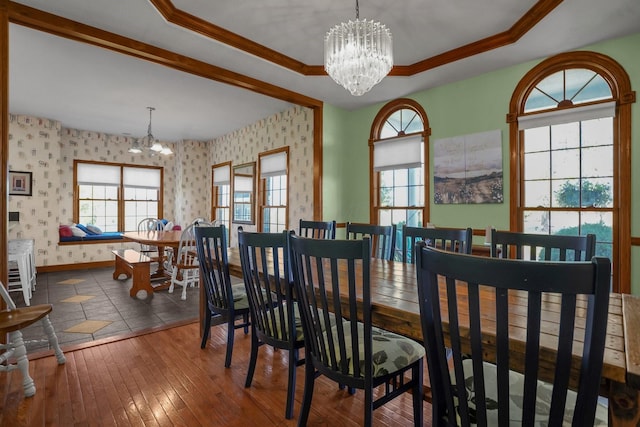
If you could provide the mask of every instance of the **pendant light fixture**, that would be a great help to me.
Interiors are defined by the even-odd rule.
[[[350,92],[353,96],[360,96],[367,92],[378,83],[389,73],[393,66],[392,38],[390,30],[384,24],[365,19],[359,20],[359,7],[358,0],[356,0],[356,20],[337,25],[329,30],[325,38],[325,69],[331,78]]]

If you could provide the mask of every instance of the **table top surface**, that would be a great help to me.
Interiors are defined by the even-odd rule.
[[[373,321],[376,325],[400,334],[422,341],[423,337],[421,329],[417,290],[416,265],[371,258],[370,277]],[[612,293],[610,299],[603,373],[604,378],[624,383],[640,384],[640,349],[632,347],[640,344],[640,337],[636,337],[640,328],[640,297]],[[512,336],[525,338],[526,334],[525,318],[518,313],[526,313],[527,301],[514,290],[511,302],[510,325],[512,329]],[[550,343],[557,339],[560,304],[558,300],[551,297],[544,303],[543,320],[543,329]],[[230,273],[242,277],[239,253],[237,248],[230,248],[228,252]],[[576,334],[574,349],[575,357],[579,359],[582,348],[580,334]],[[485,314],[489,322],[496,316],[488,309]],[[512,348],[515,353],[522,348],[517,339]],[[579,316],[583,316],[585,310],[578,310]],[[634,336],[637,342],[633,345]],[[580,318],[576,323],[580,326]],[[549,363],[556,363],[550,359]]]
[[[152,231],[143,231],[127,232],[123,233],[123,239],[138,242],[144,244],[155,245],[159,246],[163,245],[170,246],[177,246],[179,243],[182,231],[181,230],[171,231],[154,230]]]

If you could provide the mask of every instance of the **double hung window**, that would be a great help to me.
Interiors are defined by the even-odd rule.
[[[74,164],[74,221],[78,223],[95,225],[104,231],[135,231],[140,220],[150,217],[157,218],[162,216],[161,201],[163,169],[159,167],[132,166],[122,164],[87,162],[76,160]]]

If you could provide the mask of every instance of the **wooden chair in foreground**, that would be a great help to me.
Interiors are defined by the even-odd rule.
[[[412,391],[415,426],[422,426],[423,420],[422,390],[424,347],[412,340],[372,326],[370,283],[370,265],[371,255],[369,239],[355,240],[332,240],[312,239],[289,235],[289,243],[296,294],[301,315],[305,341],[305,378],[302,407],[297,426],[307,425],[317,375],[323,375],[343,386],[364,390],[364,426],[372,426],[373,410],[405,392]],[[333,295],[342,295],[342,304],[336,304]],[[335,324],[329,328],[322,327],[331,323],[331,312],[335,317]],[[358,304],[362,307],[362,322],[358,321]]]
[[[384,226],[371,224],[367,224],[347,222],[346,227],[347,239],[361,239],[365,237],[369,237],[371,242],[372,256],[378,258],[388,260],[393,260],[395,252],[396,229],[395,225]]]
[[[304,348],[304,338],[299,313],[293,297],[293,289],[287,244],[287,232],[279,233],[266,233],[244,232],[239,226],[238,243],[244,281],[251,311],[251,355],[245,385],[250,388],[258,356],[258,349],[261,345],[266,344],[278,349],[282,349],[288,351],[288,383],[285,415],[288,420],[293,417],[293,412],[296,378],[296,368],[304,364],[304,359],[299,359],[299,349]]]
[[[550,262],[492,258],[452,253],[431,248],[420,242],[416,248],[419,303],[432,395],[433,426],[495,426],[504,427],[512,425],[584,426],[607,425],[607,408],[597,403],[603,362],[609,300],[610,263],[607,258],[595,258],[590,262]],[[554,371],[540,378],[541,354],[555,352],[555,363],[546,362],[547,369]],[[583,342],[581,363],[572,364],[572,349],[574,337]],[[510,351],[513,340],[527,350],[523,361],[515,360]],[[549,305],[556,307],[557,324],[549,326],[548,317],[542,317],[543,310],[550,310]],[[577,310],[586,312],[585,324],[576,324]],[[522,363],[523,374],[509,369],[516,363]],[[577,379],[577,392],[570,390],[570,379]],[[446,347],[452,349],[452,358],[447,360]],[[559,339],[549,338],[554,332]],[[522,322],[519,328],[514,322]]]
[[[0,282],[0,295],[8,308],[0,312],[0,335],[7,337],[6,342],[0,343],[0,371],[11,371],[17,369],[21,371],[23,378],[23,384],[25,397],[33,396],[36,391],[35,382],[29,374],[29,362],[25,345],[32,340],[24,341],[21,330],[40,320],[50,346],[54,351],[58,364],[63,364],[67,361],[59,345],[55,331],[48,317],[53,308],[51,304],[44,304],[18,308],[10,297],[4,285]]]
[[[498,257],[534,260],[579,261],[589,261],[595,254],[596,238],[595,234],[569,236],[565,235],[555,235],[500,231],[493,229],[491,236],[491,257]]]
[[[304,220],[300,219],[299,226],[298,234],[304,237],[320,239],[335,239],[336,227],[336,221],[316,221]]]
[[[425,241],[428,246],[459,253],[470,254],[472,247],[472,228],[433,228],[413,227],[403,226],[402,235],[402,262],[415,264],[415,259],[412,255],[415,245],[419,241]]]
[[[226,231],[224,224],[216,227],[195,227],[194,232],[200,270],[201,281],[205,289],[206,305],[205,322],[201,344],[201,348],[205,348],[210,332],[212,316],[223,316],[227,323],[227,345],[225,363],[225,367],[230,367],[234,341],[235,329],[243,328],[246,335],[248,333],[250,308],[245,288],[243,283],[232,286],[229,271],[227,251]],[[237,316],[242,318],[242,323],[236,323]]]

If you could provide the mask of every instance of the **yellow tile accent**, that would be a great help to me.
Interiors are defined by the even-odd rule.
[[[81,283],[87,281],[84,279],[69,279],[59,282],[57,282],[57,284],[68,285],[73,285]]]
[[[60,301],[62,302],[75,303],[79,303],[95,298],[95,296],[85,295],[78,295],[62,300]]]
[[[113,322],[111,321],[87,320],[65,330],[64,332],[75,333],[82,333],[91,334],[107,326]]]

